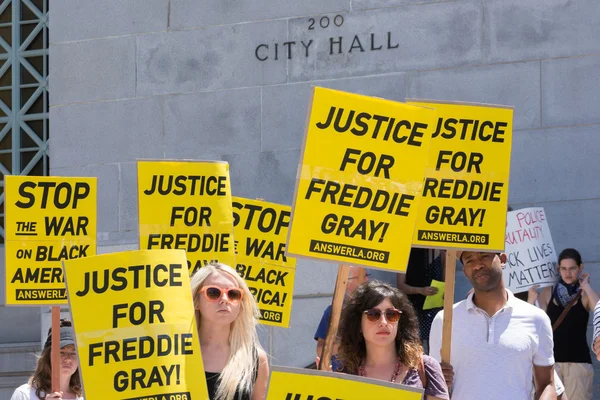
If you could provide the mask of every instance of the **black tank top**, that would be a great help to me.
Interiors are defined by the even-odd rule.
[[[214,400],[216,397],[216,395],[220,373],[216,372],[205,372],[206,382],[209,396],[209,400]],[[239,388],[235,391],[234,400],[251,400],[251,393],[244,392],[240,392]],[[258,353],[256,349],[254,353],[255,363],[255,367],[253,373],[253,382],[255,382],[258,374],[259,364]]]
[[[220,376],[220,373],[209,372],[205,372],[206,379],[208,392],[210,400],[214,400],[216,395],[217,387],[217,382]],[[250,394],[245,392],[240,392],[238,388],[234,396],[234,400],[250,400]]]
[[[575,305],[570,310],[560,325],[554,332],[554,352],[555,362],[592,363],[586,335],[589,317],[589,313],[584,307],[580,298]],[[547,308],[547,313],[553,326],[565,308],[561,305],[555,304],[554,289],[552,296]],[[556,303],[560,304],[557,299]]]

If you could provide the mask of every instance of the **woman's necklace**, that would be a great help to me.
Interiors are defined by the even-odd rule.
[[[401,368],[401,364],[399,359],[397,359],[396,362],[394,370],[390,379],[390,382],[394,383],[396,380],[399,374]],[[358,375],[361,376],[366,377],[366,373],[365,369],[364,360],[362,360],[360,365],[359,366],[358,371]]]

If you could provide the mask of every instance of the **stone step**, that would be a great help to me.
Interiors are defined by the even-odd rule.
[[[15,388],[27,382],[33,371],[37,361],[37,357],[40,351],[40,346],[39,342],[22,343],[0,344],[0,400],[9,400]]]

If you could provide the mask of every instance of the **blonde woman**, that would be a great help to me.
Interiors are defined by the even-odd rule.
[[[210,400],[265,400],[269,370],[267,357],[260,345],[256,331],[258,307],[244,280],[230,267],[224,264],[215,263],[202,268],[191,277],[191,284],[197,325]]]

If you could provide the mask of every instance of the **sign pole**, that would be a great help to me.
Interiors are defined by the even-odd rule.
[[[333,298],[329,324],[322,353],[320,356],[319,370],[327,371],[329,368],[331,358],[336,339],[342,309],[343,305],[349,273],[350,266],[345,264],[340,264],[338,268],[338,273]]]
[[[358,284],[360,285],[364,283],[367,279],[367,275],[366,268],[364,268],[360,267],[358,271]]]
[[[51,348],[51,383],[52,391],[55,392],[60,391],[60,306],[52,306],[51,309]]]
[[[445,275],[445,286],[444,303],[443,326],[441,357],[443,362],[450,363],[451,349],[452,321],[454,298],[455,283],[456,263],[456,250],[446,250]]]

